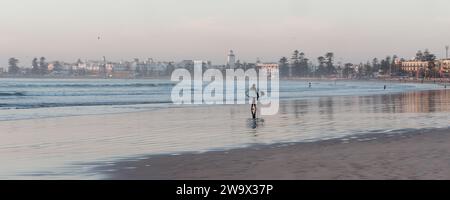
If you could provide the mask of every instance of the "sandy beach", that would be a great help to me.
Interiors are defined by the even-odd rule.
[[[369,134],[357,139],[345,138],[309,143],[293,143],[262,146],[225,151],[210,152],[201,154],[169,155],[160,155],[137,161],[123,161],[107,167],[101,167],[97,169],[106,173],[109,179],[254,179],[450,179],[450,129],[436,129],[432,130],[422,130],[400,134]]]

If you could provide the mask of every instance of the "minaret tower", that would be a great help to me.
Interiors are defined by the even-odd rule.
[[[229,68],[233,68],[234,70],[235,66],[235,62],[236,64],[235,58],[235,54],[234,56],[233,50],[230,50],[230,51],[227,58],[227,65]]]
[[[444,48],[446,48],[446,59],[450,58],[448,57],[449,45],[448,45]]]

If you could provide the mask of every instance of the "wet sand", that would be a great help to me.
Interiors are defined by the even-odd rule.
[[[447,90],[426,91],[360,96],[328,96],[313,98],[286,100],[280,101],[280,109],[277,115],[263,116],[264,122],[253,125],[247,105],[187,106],[155,109],[126,113],[57,117],[21,120],[0,121],[0,179],[101,179],[105,178],[122,179],[317,179],[398,178],[447,178],[448,159],[447,144],[450,140],[445,136],[448,130],[442,130],[422,136],[415,140],[394,136],[384,139],[383,135],[375,136],[377,140],[366,142],[359,142],[376,133],[415,135],[411,130],[424,130],[428,128],[449,128],[450,94]],[[325,140],[324,142],[300,143],[285,147],[274,144]],[[177,152],[183,156],[156,156],[146,159],[150,155],[165,155]],[[146,160],[137,162],[120,162],[126,159],[142,159]],[[330,140],[331,138],[354,137],[347,140]],[[258,145],[259,150],[244,147]],[[188,153],[206,151],[211,153],[195,154]]]
[[[292,143],[250,147],[227,151],[220,151],[197,154],[169,155],[160,155],[132,161],[124,161],[108,166],[98,167],[97,171],[106,174],[109,179],[240,179],[354,179],[450,179],[450,129],[430,129],[394,134],[368,134],[358,137],[352,137],[309,143]]]

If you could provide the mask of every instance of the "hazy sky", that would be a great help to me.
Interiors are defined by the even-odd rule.
[[[79,58],[86,59],[99,59],[104,55],[109,60],[131,59],[135,57],[142,59],[151,57],[157,60],[209,59],[215,64],[225,64],[227,51],[232,48],[241,61],[254,62],[257,56],[264,61],[276,61],[283,56],[290,56],[291,52],[296,49],[305,52],[308,57],[314,59],[328,51],[335,51],[336,59],[345,62],[358,62],[395,53],[401,57],[411,58],[418,49],[428,48],[440,58],[445,54],[444,46],[450,43],[450,1],[446,0],[176,0],[0,0],[0,66],[6,67],[8,57],[18,57],[23,65],[28,65],[33,57],[44,56],[49,60],[74,61]]]

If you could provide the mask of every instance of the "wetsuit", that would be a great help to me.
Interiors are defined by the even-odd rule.
[[[256,104],[259,99],[259,93],[257,89],[256,88],[252,88],[248,91],[247,96],[254,99],[252,101],[251,108],[252,118],[255,119],[256,119],[256,115],[257,109]],[[256,101],[255,99],[256,97]]]

